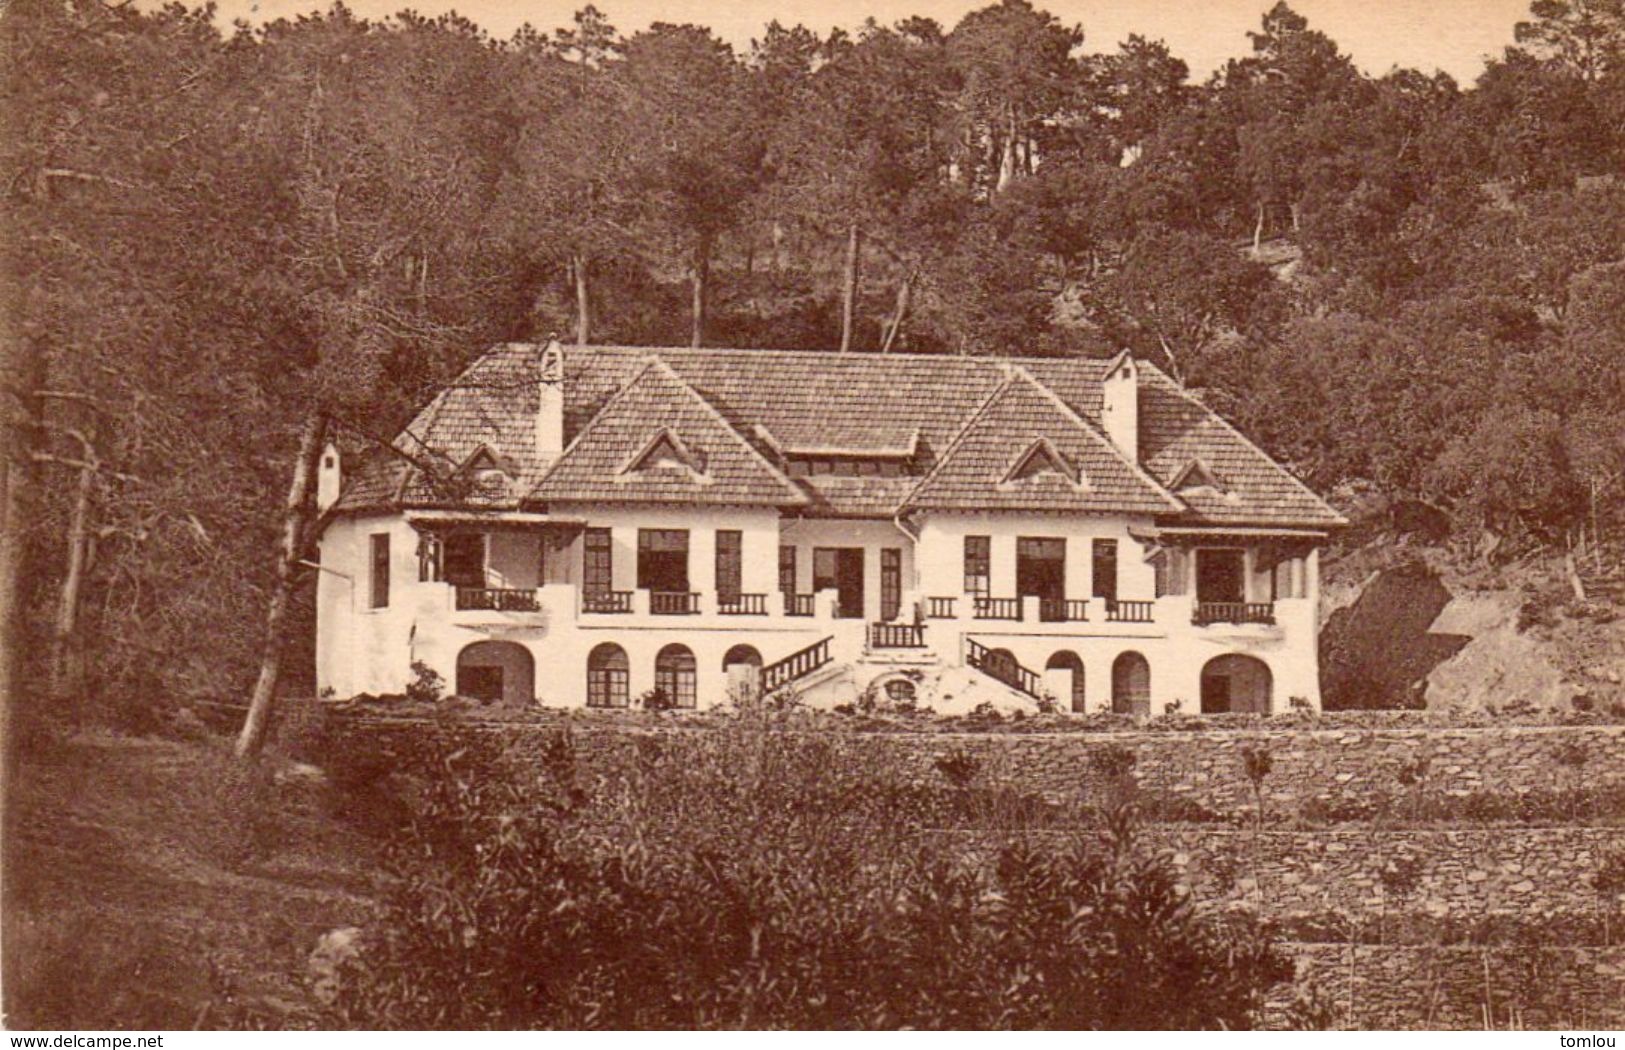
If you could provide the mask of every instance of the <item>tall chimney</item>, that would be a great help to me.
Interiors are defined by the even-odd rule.
[[[535,437],[537,458],[543,463],[549,465],[558,459],[564,448],[564,372],[563,349],[555,335],[541,350],[538,364],[539,394]]]
[[[342,463],[341,454],[335,443],[329,441],[322,452],[318,469],[316,503],[318,513],[323,513],[338,500],[342,487]]]
[[[1125,349],[1108,364],[1102,383],[1102,426],[1107,436],[1131,462],[1138,463],[1138,368],[1131,352]]]

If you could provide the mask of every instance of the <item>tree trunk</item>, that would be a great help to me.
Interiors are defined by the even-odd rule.
[[[1264,230],[1265,216],[1265,208],[1263,202],[1259,202],[1257,209],[1257,216],[1253,238],[1252,253],[1255,260],[1259,257],[1261,250],[1261,242]]]
[[[82,695],[84,659],[78,649],[78,617],[89,542],[89,521],[96,474],[94,450],[86,446],[84,464],[80,467],[77,488],[68,528],[66,571],[61,585],[52,642],[52,693],[58,701],[74,700]]]
[[[32,392],[41,388],[44,377],[44,355],[36,340],[5,330],[4,317],[0,314],[0,351],[7,366],[6,372],[26,394],[21,399],[0,398],[0,423],[11,433],[0,452],[0,746],[3,750],[3,766],[0,770],[0,784],[7,784],[17,758],[16,708],[19,703],[18,654],[23,648],[22,584],[26,525],[32,520],[35,467],[30,456],[37,446],[40,405]]]
[[[577,316],[576,321],[576,342],[578,346],[589,345],[591,329],[591,314],[589,280],[589,260],[585,252],[576,252],[571,263],[575,292]]]
[[[251,759],[257,756],[264,743],[274,705],[284,641],[284,626],[304,555],[307,528],[313,501],[318,462],[326,437],[326,416],[314,411],[303,423],[297,456],[284,510],[276,577],[267,611],[261,665],[248,712],[235,746],[237,757]]]
[[[712,237],[708,234],[701,234],[695,244],[692,262],[692,323],[691,346],[697,348],[703,345],[704,328],[708,305],[710,256]]]
[[[854,222],[849,226],[843,277],[842,329],[841,333],[840,352],[850,351],[851,345],[858,277],[860,239],[861,235],[858,224]]]
[[[891,350],[905,320],[910,303],[912,285],[916,277],[915,271],[909,270],[898,287],[895,310],[888,324],[881,348],[882,353]]]

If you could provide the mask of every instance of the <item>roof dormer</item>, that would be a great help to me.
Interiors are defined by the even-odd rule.
[[[1191,460],[1175,477],[1170,487],[1174,492],[1179,493],[1200,489],[1223,495],[1227,493],[1227,488],[1217,475],[1200,457]]]
[[[1008,486],[1023,482],[1037,480],[1046,476],[1053,477],[1080,488],[1085,486],[1085,481],[1080,471],[1072,465],[1047,437],[1040,436],[1033,441],[1013,462],[1000,481],[1000,486]]]
[[[697,478],[706,476],[706,457],[702,451],[692,450],[670,428],[663,428],[650,437],[643,447],[629,459],[621,471],[622,475],[645,473],[650,471],[669,470],[683,471]]]

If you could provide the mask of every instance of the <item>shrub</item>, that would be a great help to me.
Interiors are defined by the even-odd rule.
[[[333,1021],[372,1028],[1045,1028],[1246,1028],[1256,1023],[1267,990],[1291,978],[1292,964],[1273,946],[1270,931],[1248,918],[1208,914],[1195,907],[1167,864],[1137,849],[1132,804],[1113,807],[1104,840],[1014,837],[986,858],[962,856],[918,832],[920,792],[835,763],[827,739],[780,733],[772,723],[665,739],[603,777],[590,800],[569,792],[562,758],[522,775],[492,737],[440,736],[440,775],[424,782],[412,825],[390,856],[397,880],[374,939],[358,964],[345,970]]]
[[[407,685],[405,693],[407,700],[415,703],[430,704],[436,703],[443,697],[445,688],[445,679],[437,672],[422,661],[413,661],[410,667],[412,679]]]
[[[968,786],[976,777],[980,770],[980,761],[973,755],[961,749],[957,749],[947,755],[939,756],[934,763],[935,768],[941,773],[956,787],[963,788]]]

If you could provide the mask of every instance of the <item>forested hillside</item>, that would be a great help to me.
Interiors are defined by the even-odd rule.
[[[0,565],[27,694],[93,695],[134,717],[160,692],[243,696],[256,674],[285,496],[302,432],[368,448],[491,342],[559,334],[567,341],[971,354],[1103,355],[1128,345],[1193,388],[1321,491],[1432,506],[1458,545],[1500,559],[1617,521],[1625,447],[1625,19],[1619,0],[1537,0],[1518,42],[1469,85],[1407,69],[1371,77],[1283,2],[1250,28],[1251,53],[1199,84],[1161,43],[1133,36],[1101,56],[1082,53],[1084,33],[1019,0],[979,9],[951,28],[920,18],[826,37],[773,23],[741,54],[702,27],[659,25],[627,37],[590,6],[568,28],[527,30],[500,42],[458,16],[366,22],[345,11],[222,33],[209,10],[68,0],[11,0],[0,17],[0,175],[8,525]]]

